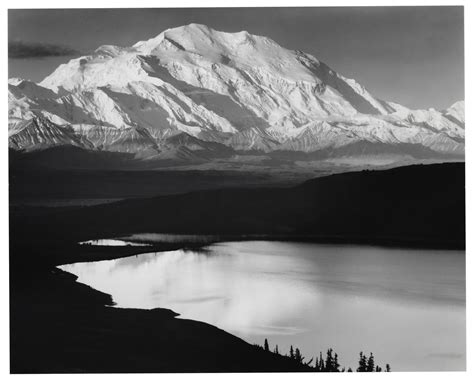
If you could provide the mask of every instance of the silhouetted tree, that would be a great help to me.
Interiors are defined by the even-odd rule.
[[[369,358],[367,362],[367,367],[366,371],[369,372],[374,372],[375,366],[373,353],[371,351]]]
[[[361,352],[360,351],[359,366],[357,370],[359,372],[366,372],[367,370],[367,357]]]
[[[329,350],[328,348],[327,355],[325,364],[326,368],[325,366],[327,372],[334,372],[338,371],[336,366],[335,357],[333,357],[333,350],[331,347]]]
[[[322,352],[320,352],[320,360],[319,358],[320,366],[320,370],[321,372],[325,371],[324,361],[322,356]]]
[[[339,365],[338,361],[338,355],[339,354],[335,353],[333,364],[334,368],[334,372],[339,372],[340,363]]]
[[[328,349],[326,355],[326,359],[323,359],[322,351],[319,353],[319,357],[313,358],[306,362],[304,362],[304,357],[302,354],[300,349],[291,345],[289,353],[289,358],[296,361],[300,364],[312,369],[317,372],[346,372],[346,367],[340,369],[339,358],[337,353],[331,348]],[[356,371],[359,372],[382,372],[382,368],[375,364],[374,354],[371,351],[369,358],[361,351],[359,355],[359,366]],[[270,352],[269,342],[267,338],[265,338],[263,346],[257,344],[253,345],[261,349]],[[275,345],[274,354],[280,355],[278,345]],[[385,369],[386,372],[390,372],[391,368],[389,364],[386,364]],[[352,368],[348,367],[347,372],[353,372]],[[314,362],[314,366],[310,365]]]
[[[299,348],[297,348],[295,349],[294,358],[295,360],[300,363],[303,363],[304,357],[302,356],[300,351]]]
[[[328,349],[327,351],[325,364],[326,370],[326,371],[330,372],[332,368],[332,349]]]

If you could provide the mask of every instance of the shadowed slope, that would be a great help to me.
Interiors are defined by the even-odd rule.
[[[223,189],[137,200],[130,200],[82,209],[30,211],[27,216],[20,213],[13,215],[11,229],[13,235],[34,232],[38,240],[83,240],[143,232],[199,234],[221,234],[239,236],[245,234],[267,234],[277,238],[282,236],[322,238],[336,238],[341,241],[363,241],[371,243],[398,243],[420,245],[464,247],[465,231],[465,209],[464,164],[452,163],[398,168],[384,171],[369,171],[340,174],[314,179],[294,188]]]

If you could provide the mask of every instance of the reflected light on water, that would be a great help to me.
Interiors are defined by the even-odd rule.
[[[119,307],[146,308],[164,307],[180,313],[181,317],[208,322],[252,342],[262,344],[264,338],[268,338],[272,346],[277,342],[281,351],[286,352],[291,344],[298,346],[308,358],[332,346],[339,354],[343,364],[355,367],[359,351],[374,352],[378,364],[389,363],[398,370],[463,370],[465,366],[465,277],[464,254],[459,252],[422,251],[365,247],[349,247],[308,244],[258,241],[250,242],[218,243],[210,246],[206,253],[179,250],[141,255],[109,261],[73,264],[60,267],[78,276],[80,281],[111,295]]]
[[[95,240],[91,240],[79,242],[79,245],[103,246],[150,246],[150,244],[141,243],[137,243],[129,241],[116,239],[97,239]]]

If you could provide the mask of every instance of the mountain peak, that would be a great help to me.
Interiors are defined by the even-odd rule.
[[[458,153],[464,150],[464,102],[457,103],[444,112],[429,110],[414,111],[394,103],[378,99],[354,79],[346,78],[310,54],[285,48],[269,38],[251,34],[246,31],[231,33],[214,30],[205,25],[194,23],[169,29],[148,40],[138,42],[131,47],[101,45],[93,54],[73,59],[60,66],[37,86],[17,79],[11,80],[10,123],[15,126],[18,121],[40,113],[59,126],[72,125],[75,133],[105,149],[139,150],[145,140],[149,154],[172,134],[185,133],[202,141],[223,144],[236,149],[265,151],[284,150],[311,152],[360,142],[390,144],[419,144],[436,151]],[[182,140],[189,145],[191,139]]]
[[[163,31],[156,36],[150,39],[146,40],[140,41],[133,45],[133,49],[134,48],[140,51],[149,53],[152,49],[157,47],[168,35],[179,34],[186,35],[189,39],[189,36],[197,37],[202,39],[202,34],[210,33],[212,31],[208,26],[201,24],[192,23],[189,24],[167,29]]]
[[[447,117],[451,117],[452,119],[456,120],[462,124],[466,123],[465,122],[465,101],[463,100],[459,100],[461,101],[458,101],[453,104],[443,112]]]

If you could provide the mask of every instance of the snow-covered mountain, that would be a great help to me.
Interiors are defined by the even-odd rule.
[[[458,101],[451,106],[443,112],[444,116],[455,122],[458,122],[462,127],[465,123],[465,108],[464,101]]]
[[[131,47],[101,46],[93,54],[75,59],[61,65],[39,84],[16,78],[9,80],[9,125],[10,147],[26,151],[61,144],[68,144],[88,149],[133,153],[140,159],[184,159],[220,157],[252,151],[261,154],[282,151],[312,153],[320,151],[335,151],[362,143],[389,146],[391,152],[398,146],[413,145],[414,150],[430,151],[434,154],[463,157],[464,151],[464,101],[458,102],[446,110],[412,110],[395,103],[378,99],[353,79],[347,79],[311,55],[283,48],[269,38],[253,35],[246,32],[226,33],[213,30],[203,25],[192,24],[167,30],[147,41],[140,41]]]

